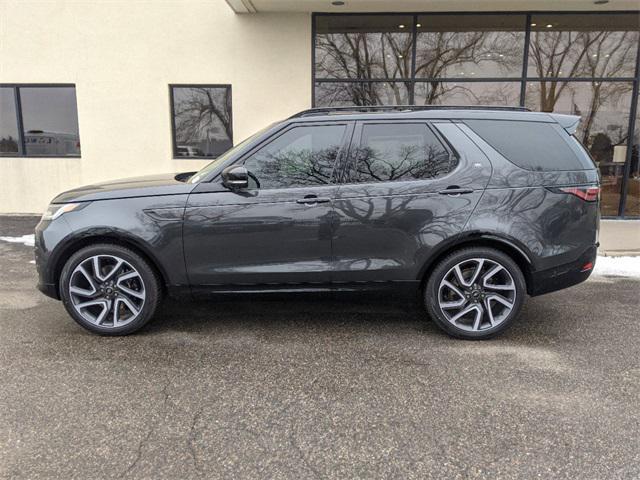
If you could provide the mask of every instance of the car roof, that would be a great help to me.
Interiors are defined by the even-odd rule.
[[[552,114],[541,112],[533,112],[523,107],[448,106],[391,106],[357,107],[312,108],[298,113],[286,119],[307,122],[351,120],[396,120],[429,119],[458,120],[481,119],[525,121],[550,122],[563,124],[568,123],[577,123],[579,117],[568,115]]]

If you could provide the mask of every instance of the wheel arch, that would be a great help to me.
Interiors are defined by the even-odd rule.
[[[463,237],[459,237],[441,246],[424,264],[419,273],[418,279],[422,290],[431,273],[437,264],[444,258],[456,250],[463,248],[478,246],[493,248],[509,256],[518,266],[524,275],[528,294],[532,284],[533,261],[531,253],[524,247],[518,244],[516,240],[497,235],[490,233],[473,233]]]
[[[55,288],[58,299],[60,298],[60,276],[65,264],[72,255],[79,250],[86,247],[97,244],[110,244],[120,246],[131,250],[143,258],[158,275],[161,280],[161,286],[163,294],[167,294],[168,276],[161,264],[142,240],[125,232],[114,232],[111,228],[108,232],[102,230],[87,232],[77,235],[65,242],[55,254],[53,261],[54,266],[51,270],[52,274],[51,282],[55,285]]]

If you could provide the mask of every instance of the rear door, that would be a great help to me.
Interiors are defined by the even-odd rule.
[[[482,152],[451,122],[413,121],[359,122],[356,126],[350,151],[341,174],[342,183],[337,193],[334,205],[337,221],[333,249],[335,260],[334,283],[381,281],[415,281],[432,248],[461,231],[483,192],[491,175],[491,165]]]
[[[236,164],[244,164],[254,179],[247,190],[231,191],[215,181],[210,185],[201,184],[190,197],[186,211],[184,227],[185,257],[190,281],[193,286],[231,286],[302,284],[329,284],[331,276],[331,257],[332,203],[338,188],[334,181],[336,160],[343,155],[353,126],[349,123],[310,123],[306,122],[289,126],[246,155]]]

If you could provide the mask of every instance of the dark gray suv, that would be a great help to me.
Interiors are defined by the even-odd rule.
[[[154,314],[164,294],[394,290],[420,293],[430,317],[451,336],[473,339],[489,338],[503,331],[517,317],[526,295],[534,296],[572,286],[589,278],[596,258],[599,218],[599,176],[592,159],[574,136],[579,117],[530,112],[520,108],[428,107],[355,108],[310,109],[269,127],[240,143],[197,173],[134,178],[77,188],[55,198],[36,229],[36,253],[40,291],[63,302],[72,318],[92,332],[110,335],[128,334],[142,327]]]

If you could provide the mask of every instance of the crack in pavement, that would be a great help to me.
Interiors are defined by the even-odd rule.
[[[138,464],[142,457],[143,450],[148,443],[150,439],[162,420],[162,416],[166,410],[170,395],[168,391],[169,387],[172,383],[174,376],[167,380],[167,381],[160,392],[164,397],[158,413],[158,418],[150,427],[148,431],[138,444],[136,451],[136,455],[132,463],[120,474],[119,478],[124,478],[131,473]]]
[[[196,447],[195,449],[196,424],[200,418],[202,414],[202,408],[200,408],[193,417],[187,439],[187,446],[190,454],[193,460],[194,468],[198,476],[202,478],[203,472],[204,473],[197,456]]]

